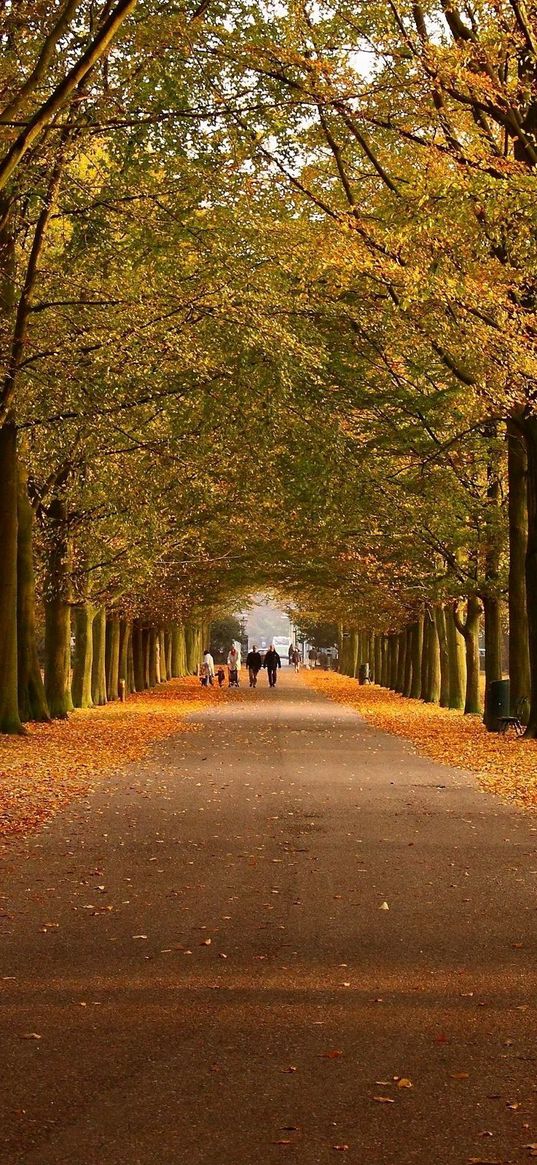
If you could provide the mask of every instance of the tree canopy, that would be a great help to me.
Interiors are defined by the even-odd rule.
[[[117,694],[118,667],[131,688],[194,667],[210,619],[240,607],[246,596],[271,586],[303,622],[338,625],[342,665],[353,673],[366,658],[379,680],[412,694],[479,711],[478,634],[483,613],[488,685],[502,676],[502,632],[508,620],[512,693],[531,700],[528,734],[537,733],[537,430],[534,381],[537,110],[535,13],[518,0],[455,5],[446,1],[310,4],[305,0],[159,5],[150,0],[62,0],[49,4],[21,2],[2,11],[0,212],[2,386],[0,392],[0,507],[2,519],[0,725],[18,731],[22,717],[68,714],[71,704],[101,701]],[[36,650],[44,627],[45,690]]]

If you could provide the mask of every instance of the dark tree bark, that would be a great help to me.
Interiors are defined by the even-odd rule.
[[[106,627],[106,653],[105,655],[107,700],[112,702],[118,699],[119,660],[120,646],[120,621],[118,615],[114,614],[107,618]]]
[[[525,735],[529,738],[537,738],[537,416],[529,416],[524,421],[524,434],[527,458],[528,535],[526,557],[526,583],[529,657],[530,667],[530,705],[528,721]]]
[[[34,513],[28,497],[27,474],[19,461],[18,503],[17,584],[17,643],[18,665],[18,696],[20,721],[46,721],[50,719],[37,650],[35,612],[35,588],[33,554],[33,539]]]
[[[398,634],[398,648],[397,669],[396,690],[402,695],[404,691],[404,687],[406,664],[406,654],[407,642],[405,629]]]
[[[525,445],[520,429],[511,417],[507,424],[508,462],[509,571],[508,594],[509,622],[509,666],[511,709],[512,713],[523,698],[529,702],[530,690],[530,676],[528,622],[526,596],[526,558],[528,534],[527,525],[527,461]]]
[[[419,699],[421,694],[421,676],[423,645],[423,634],[424,622],[422,614],[412,626],[412,671],[410,697],[415,699]]]
[[[144,663],[144,649],[142,628],[140,620],[136,619],[133,624],[132,638],[134,683],[134,689],[138,692],[143,691],[145,686]]]
[[[382,650],[381,635],[377,632],[374,637],[374,665],[375,683],[381,687],[382,682]]]
[[[411,693],[412,683],[412,663],[413,641],[413,625],[408,625],[405,629],[405,663],[403,689],[402,694],[409,699]]]
[[[18,526],[17,509],[18,471],[15,424],[9,421],[0,428],[0,731],[6,733],[21,733],[23,730],[19,714],[18,701],[17,622],[17,556]]]
[[[386,634],[381,635],[381,687],[388,688],[388,638]]]
[[[53,498],[48,507],[46,522],[46,555],[45,606],[45,691],[50,715],[54,718],[65,719],[72,708],[71,694],[70,661],[71,621],[70,616],[70,551],[66,503],[60,498]]]
[[[158,650],[157,646],[158,642],[158,633],[156,628],[152,627],[149,631],[149,656],[148,660],[149,672],[149,688],[153,689],[156,685],[158,681],[158,661],[157,656]]]

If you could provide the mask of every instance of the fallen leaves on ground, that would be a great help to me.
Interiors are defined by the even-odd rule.
[[[327,697],[354,709],[379,730],[408,739],[420,754],[428,756],[440,763],[474,772],[483,788],[523,807],[537,807],[537,742],[488,732],[479,716],[466,716],[459,712],[405,697],[374,685],[359,685],[357,681],[338,673],[310,670],[301,673],[306,683]]]
[[[76,797],[88,792],[100,778],[128,763],[143,759],[155,743],[188,727],[186,717],[201,706],[230,698],[226,690],[202,689],[196,676],[170,682],[152,691],[131,696],[125,703],[116,702],[89,710],[77,710],[66,720],[43,724],[30,724],[26,736],[0,737],[0,837],[30,833]]]

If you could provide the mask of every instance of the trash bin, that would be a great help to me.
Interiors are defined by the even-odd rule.
[[[359,684],[363,685],[370,683],[370,670],[369,663],[362,663],[359,667],[358,674]]]
[[[510,683],[509,679],[504,679],[491,682],[488,692],[485,720],[486,725],[489,731],[499,731],[501,718],[510,716]]]

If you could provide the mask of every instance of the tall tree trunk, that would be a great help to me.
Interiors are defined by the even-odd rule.
[[[172,642],[171,625],[167,623],[164,629],[165,661],[165,673],[167,682],[172,679]]]
[[[381,687],[388,688],[388,639],[386,634],[382,634],[381,639]]]
[[[24,731],[19,715],[18,700],[17,633],[17,524],[18,466],[15,417],[10,413],[0,429],[0,733],[20,733]],[[3,194],[0,200],[0,319],[6,336],[11,329],[14,305],[15,239],[9,196]]]
[[[129,679],[129,649],[131,641],[132,623],[126,619],[120,619],[120,635],[118,665],[118,681],[124,680],[125,686],[125,693],[130,692]]]
[[[50,715],[54,718],[66,718],[72,707],[70,688],[70,649],[71,627],[69,598],[70,594],[70,557],[66,505],[62,499],[54,498],[48,507],[46,535],[45,626],[45,691]]]
[[[410,697],[412,685],[412,664],[413,642],[413,625],[408,625],[405,629],[405,661],[404,676],[402,693],[406,698]]]
[[[0,428],[0,733],[19,733],[23,731],[18,709],[17,619],[17,557],[18,525],[17,510],[18,472],[15,423],[10,420]]]
[[[92,692],[93,638],[93,624],[95,613],[95,608],[87,602],[81,606],[74,609],[75,647],[74,651],[72,685],[72,697],[74,706],[78,708],[89,708],[93,707]]]
[[[467,601],[466,617],[463,623],[456,609],[454,613],[457,627],[463,636],[465,644],[466,666],[466,693],[464,709],[465,714],[482,713],[480,685],[479,646],[479,627],[482,608],[478,595],[471,593]]]
[[[448,646],[449,664],[449,708],[464,711],[466,696],[466,651],[464,639],[456,625],[454,606],[450,605],[445,610],[446,630]]]
[[[399,635],[396,633],[391,633],[391,652],[390,675],[390,688],[393,692],[397,690],[398,669],[399,639]]]
[[[144,663],[144,649],[142,627],[139,619],[136,619],[133,624],[132,638],[134,683],[135,692],[142,692],[145,686]]]
[[[484,721],[488,731],[496,731],[497,717],[489,713],[489,700],[490,684],[502,678],[502,638],[501,607],[500,600],[497,595],[484,594],[483,599],[485,643],[485,700]]]
[[[144,690],[151,688],[151,663],[150,659],[151,651],[151,634],[149,628],[144,627],[142,632],[143,642],[143,656],[144,678]]]
[[[159,639],[159,658],[160,680],[161,683],[166,682],[167,676],[166,671],[167,667],[166,662],[166,646],[164,629],[162,626],[159,630],[158,641]]]
[[[440,699],[441,679],[441,670],[440,647],[436,621],[433,614],[426,614],[427,630],[427,681],[423,699],[429,703],[439,703]]]
[[[527,607],[526,598],[526,556],[528,536],[527,509],[527,458],[523,437],[513,418],[507,422],[508,464],[509,571],[508,592],[509,622],[509,666],[511,710],[515,709],[522,699],[530,700],[530,674]]]
[[[134,655],[133,648],[132,623],[130,623],[130,633],[128,637],[127,660],[127,693],[135,693],[136,691],[134,671]]]
[[[524,433],[527,457],[528,533],[526,557],[526,585],[530,674],[530,711],[525,735],[529,738],[537,738],[537,416],[530,416],[524,420]]]
[[[102,607],[95,612],[93,623],[93,649],[92,672],[92,696],[93,704],[97,706],[105,705],[107,701],[106,696],[106,609]]]
[[[28,496],[26,471],[19,461],[18,503],[17,582],[17,642],[18,664],[18,696],[20,721],[46,721],[50,720],[37,650],[35,612],[35,588],[33,554],[33,535],[34,515]]]
[[[410,696],[415,699],[419,699],[421,694],[421,676],[423,645],[423,634],[424,622],[422,614],[413,625],[412,632],[412,672]]]
[[[491,441],[488,457],[487,472],[486,542],[485,555],[485,581],[483,597],[485,649],[485,693],[484,722],[489,731],[496,729],[496,717],[491,716],[489,710],[489,701],[490,684],[502,678],[502,635],[500,593],[500,558],[503,529],[503,516],[500,511],[500,491],[499,468],[500,453],[498,447],[496,422],[490,422],[487,426],[487,433]]]
[[[186,673],[185,636],[183,624],[175,622],[172,627],[172,676],[176,678],[183,677]]]
[[[450,687],[449,654],[445,611],[443,605],[439,605],[435,607],[434,613],[439,649],[440,671],[440,681],[439,702],[441,707],[449,708],[450,704]]]
[[[431,622],[428,612],[425,612],[423,620],[423,637],[422,646],[421,669],[420,699],[426,701],[429,684],[429,642]]]
[[[376,632],[374,637],[375,641],[374,646],[374,665],[375,683],[381,687],[382,681],[382,638],[380,633]]]
[[[185,636],[186,654],[187,670],[188,674],[193,675],[197,674],[198,668],[200,661],[199,630],[198,626],[190,621],[185,622]]]
[[[107,618],[106,627],[106,679],[107,697],[108,701],[114,701],[118,699],[119,660],[120,646],[120,621],[118,615],[113,614]]]
[[[352,628],[351,632],[350,649],[350,667],[349,674],[354,678],[356,677],[358,669],[359,651],[359,634],[356,628]]]
[[[149,688],[153,689],[158,682],[158,636],[157,629],[153,627],[149,629]]]
[[[398,636],[398,647],[397,670],[396,689],[401,695],[404,690],[404,686],[406,663],[406,651],[407,643],[405,630],[402,630]]]

